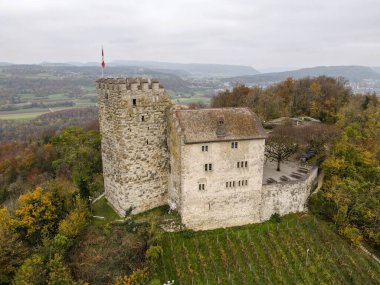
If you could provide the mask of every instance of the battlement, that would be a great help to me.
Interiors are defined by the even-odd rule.
[[[155,79],[137,78],[100,78],[96,81],[97,89],[106,90],[147,90],[151,89],[152,90],[156,90],[163,89],[163,85],[160,85],[159,81]]]

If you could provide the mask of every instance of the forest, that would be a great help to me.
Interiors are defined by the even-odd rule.
[[[375,252],[380,253],[380,100],[373,94],[354,95],[342,80],[325,77],[290,79],[265,89],[240,85],[220,93],[211,100],[212,107],[231,107],[244,106],[253,110],[264,121],[280,117],[309,116],[320,119],[331,132],[328,146],[319,157],[324,178],[323,187],[309,199],[309,208],[313,215],[326,221],[315,220],[314,216],[285,218],[279,224],[275,220],[262,225],[197,234],[190,231],[165,235],[158,227],[159,221],[142,217],[124,219],[120,222],[96,221],[92,217],[94,211],[88,197],[97,198],[103,191],[99,128],[95,109],[56,112],[14,125],[7,120],[0,129],[0,284],[162,284],[159,280],[175,275],[186,284],[191,281],[189,272],[194,272],[197,281],[209,275],[210,284],[217,284],[219,279],[215,274],[216,267],[222,269],[221,280],[237,282],[243,276],[250,275],[253,281],[267,283],[312,282],[317,278],[319,282],[344,284],[348,282],[359,284],[359,279],[375,284],[380,271],[355,248],[363,243]],[[315,252],[306,268],[302,267],[305,256],[303,248],[306,243]],[[271,271],[253,267],[242,260],[265,262]],[[265,240],[280,250],[267,254],[255,246],[267,247]],[[166,215],[166,209],[159,209],[147,214],[156,217]],[[339,268],[333,264],[341,262],[344,256],[350,264]],[[172,259],[175,252],[184,256],[184,260]],[[330,245],[332,250],[322,249],[321,243]],[[243,247],[252,249],[242,257]],[[343,245],[336,232],[347,240]],[[207,260],[209,254],[215,255],[215,259]],[[275,238],[284,233],[283,241]],[[231,248],[232,256],[225,256]],[[206,264],[202,272],[200,263]],[[352,269],[358,277],[353,278]],[[332,267],[324,266],[324,261]],[[219,249],[216,242],[222,243]],[[287,269],[294,275],[287,274]]]
[[[339,233],[357,244],[363,241],[369,244],[379,253],[380,249],[380,101],[376,94],[354,95],[346,85],[344,80],[322,76],[314,78],[306,78],[295,80],[290,78],[285,81],[265,89],[240,85],[219,94],[212,99],[212,107],[249,107],[264,121],[280,117],[311,116],[326,124],[325,131],[332,126],[340,130],[340,134],[333,142],[328,151],[323,153],[325,156],[321,168],[324,174],[324,183],[322,189],[310,198],[309,207],[312,212],[334,223]],[[278,130],[274,130],[267,143],[275,140]],[[304,134],[294,132],[293,141],[299,140]]]

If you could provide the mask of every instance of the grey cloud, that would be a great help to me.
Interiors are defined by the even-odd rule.
[[[99,61],[100,45],[104,45],[107,60],[122,59],[155,60],[189,62],[247,64],[258,68],[286,66],[298,66],[346,64],[380,65],[380,57],[378,52],[380,44],[380,2],[375,0],[321,0],[317,1],[291,0],[163,0],[159,1],[151,0],[118,0],[108,1],[80,0],[53,1],[45,0],[0,0],[0,40],[1,44],[0,61],[8,61],[20,63],[34,63],[44,61]]]

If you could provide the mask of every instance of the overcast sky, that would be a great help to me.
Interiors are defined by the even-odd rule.
[[[0,0],[0,61],[19,63],[38,63],[44,61],[56,62],[79,61],[100,61],[101,44],[104,46],[106,61],[118,59],[151,60],[157,61],[237,64],[250,65],[258,69],[278,67],[303,67],[319,65],[359,65],[380,66],[380,0],[159,0],[101,0]]]

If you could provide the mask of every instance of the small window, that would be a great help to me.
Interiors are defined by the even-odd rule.
[[[145,116],[141,116],[141,121],[144,122],[145,120]]]
[[[228,182],[226,182],[226,188],[228,188]]]
[[[211,171],[212,169],[212,164],[205,164],[204,167],[205,167],[205,171]]]
[[[238,142],[232,142],[231,145],[232,150],[233,149],[237,149],[238,147]]]
[[[133,106],[136,106],[136,99],[134,99],[132,100]]]
[[[237,162],[237,168],[241,167],[240,166],[240,162]]]
[[[245,180],[245,184],[247,187],[248,183],[248,180]]]
[[[149,144],[147,139],[146,142],[147,146]]]
[[[245,167],[248,167],[248,163],[249,162],[245,161]]]
[[[205,184],[201,183],[197,186],[199,186],[199,189],[200,191],[205,190]]]
[[[232,187],[232,182],[229,182],[229,187]]]
[[[233,187],[235,187],[235,181],[233,181]]]
[[[207,152],[208,150],[208,146],[202,146],[202,152]]]
[[[241,185],[241,181],[239,179],[238,184],[239,188]]]

